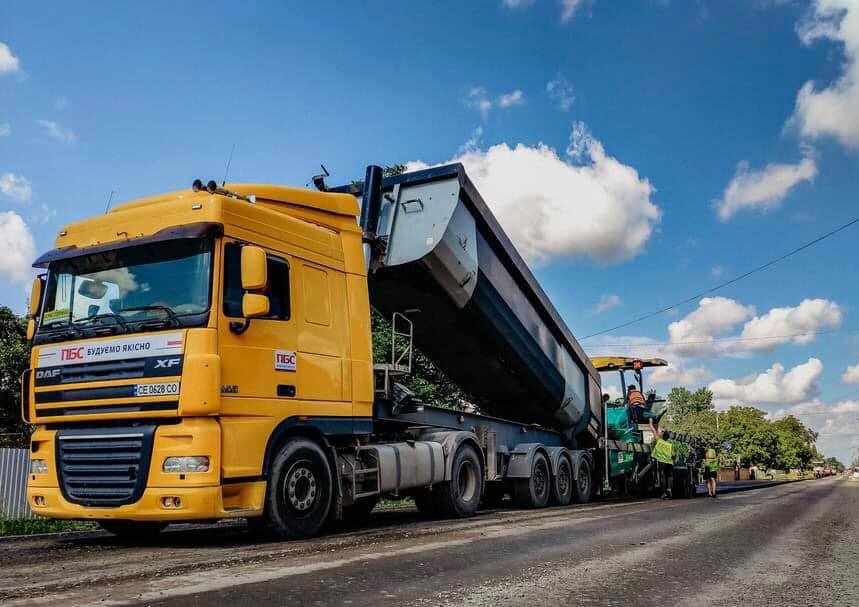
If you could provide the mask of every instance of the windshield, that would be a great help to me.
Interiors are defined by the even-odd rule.
[[[210,305],[211,262],[211,240],[183,239],[141,245],[54,262],[50,265],[40,329],[41,336],[49,340],[162,328],[170,326],[191,326],[205,323]]]

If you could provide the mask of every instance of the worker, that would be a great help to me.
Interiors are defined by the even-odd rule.
[[[651,454],[657,465],[659,476],[663,484],[663,488],[662,499],[671,499],[673,492],[673,469],[676,456],[676,451],[673,445],[669,440],[669,434],[667,430],[663,430],[659,435],[651,423],[651,428],[654,432],[655,441],[652,446]]]
[[[717,455],[715,449],[711,448],[707,448],[705,451],[705,457],[703,461],[703,478],[705,479],[707,486],[708,496],[714,498],[716,497],[716,489],[718,470],[719,465]]]
[[[639,391],[635,385],[631,384],[628,388],[627,395],[627,404],[630,406],[637,406],[642,407],[646,405],[646,400],[644,396],[641,391]]]

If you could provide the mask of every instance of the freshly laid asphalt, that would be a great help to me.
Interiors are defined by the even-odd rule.
[[[823,479],[687,500],[607,502],[537,511],[491,510],[466,520],[429,521],[408,510],[374,513],[371,523],[360,528],[342,529],[312,541],[254,543],[239,525],[167,532],[154,545],[129,547],[104,534],[87,534],[0,541],[0,604],[286,605],[744,605],[859,605],[859,482]]]

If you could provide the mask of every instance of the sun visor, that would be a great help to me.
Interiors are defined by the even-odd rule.
[[[162,229],[151,235],[137,238],[120,240],[87,247],[70,246],[51,250],[40,256],[33,264],[33,268],[46,268],[51,262],[112,251],[127,247],[181,239],[193,239],[223,236],[223,224],[215,222],[197,222],[180,226],[173,226]]]

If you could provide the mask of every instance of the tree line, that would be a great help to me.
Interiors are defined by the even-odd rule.
[[[791,415],[775,420],[770,420],[765,411],[749,406],[732,406],[724,411],[716,411],[713,402],[713,394],[706,388],[691,391],[683,387],[674,387],[668,395],[668,414],[672,430],[697,436],[708,446],[719,450],[724,463],[739,462],[744,465],[754,465],[765,468],[806,470],[812,467],[813,462],[822,461],[840,470],[845,468],[836,458],[824,458],[818,451],[815,444],[818,434]]]

